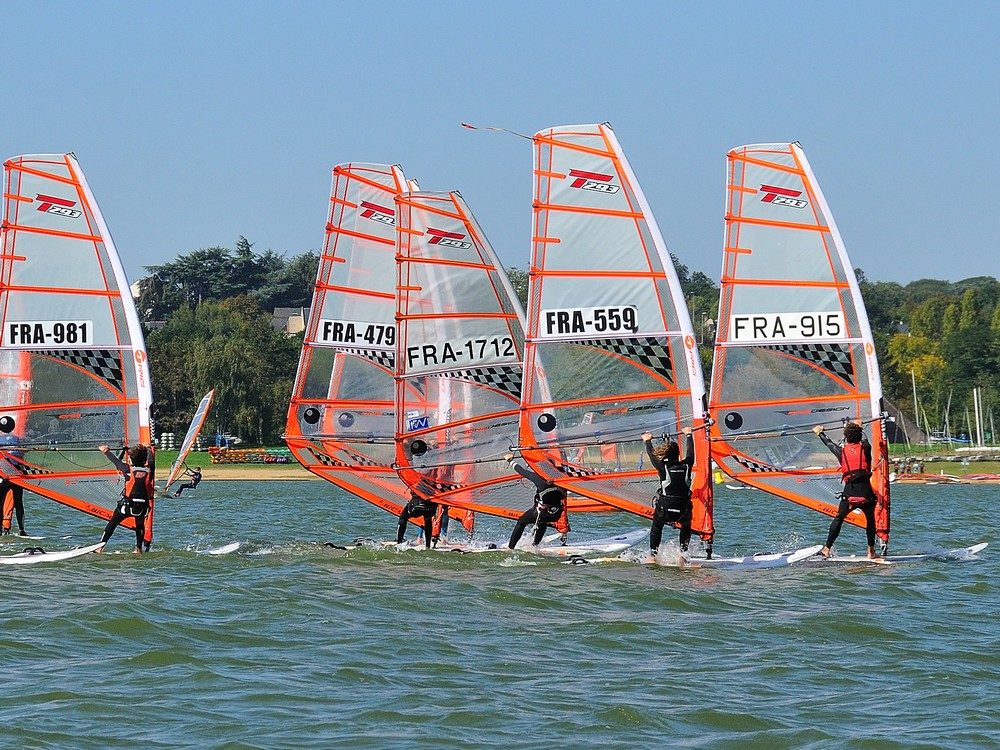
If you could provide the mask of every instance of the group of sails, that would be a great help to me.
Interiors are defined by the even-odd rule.
[[[838,515],[841,473],[812,427],[863,423],[871,436],[879,537],[888,543],[888,478],[880,384],[872,337],[850,259],[799,144],[750,145],[730,152],[722,292],[711,394],[706,393],[696,339],[673,263],[650,207],[610,125],[554,127],[535,133],[528,309],[526,317],[488,239],[459,192],[423,192],[395,166],[350,163],[335,167],[325,242],[286,427],[286,442],[302,465],[348,492],[399,516],[415,500],[433,501],[471,527],[475,512],[516,519],[531,509],[536,497],[503,457],[516,450],[535,474],[568,494],[567,506],[577,514],[615,508],[652,518],[662,477],[646,458],[642,435],[692,436],[689,527],[704,540],[709,557],[714,533],[711,461],[735,479],[831,516]],[[845,520],[862,526],[863,514],[855,508]]]
[[[351,163],[334,167],[326,235],[286,426],[286,442],[301,465],[342,489],[402,518],[411,502],[431,503],[443,512],[420,523],[436,527],[454,517],[471,532],[477,512],[515,520],[530,512],[538,499],[522,479],[526,471],[562,493],[572,514],[618,509],[651,519],[663,473],[648,459],[642,436],[691,436],[689,525],[710,554],[714,535],[711,461],[736,480],[835,517],[842,472],[812,428],[861,422],[871,437],[879,536],[888,543],[888,473],[878,366],[866,314],[844,244],[799,144],[749,145],[730,151],[722,286],[711,393],[706,393],[695,336],[674,266],[652,211],[609,124],[547,128],[534,135],[532,226],[527,317],[485,234],[459,192],[424,192],[397,166]],[[138,316],[110,234],[74,155],[17,157],[4,163],[4,213],[0,259],[0,468],[5,488],[26,489],[107,521],[115,515],[123,475],[97,449],[151,443],[149,372]],[[200,406],[184,446],[189,449],[212,400],[209,393]],[[524,471],[504,459],[515,453],[525,460]],[[152,541],[151,496],[144,541]],[[863,513],[854,510],[846,521],[861,526]]]

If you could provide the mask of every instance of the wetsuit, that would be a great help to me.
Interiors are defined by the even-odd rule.
[[[554,485],[530,469],[510,461],[511,465],[515,472],[532,482],[536,488],[533,507],[520,516],[509,540],[508,547],[514,549],[528,525],[535,525],[533,546],[539,545],[549,524],[553,524],[563,515],[567,491]]]
[[[195,468],[190,474],[192,481],[184,484],[180,485],[174,494],[174,497],[179,497],[185,489],[193,489],[197,487],[202,478],[202,474],[200,468]]]
[[[876,497],[870,483],[870,469],[852,466],[853,471],[844,475],[844,489],[842,493],[837,515],[831,523],[826,543],[828,549],[832,547],[840,532],[844,521],[849,512],[856,508],[860,508],[866,519],[866,536],[868,547],[873,548],[875,544],[876,530],[875,513]],[[844,448],[833,441],[823,433],[818,436],[843,465]],[[864,466],[871,467],[872,463],[870,442],[863,438],[860,444],[864,459]],[[862,502],[852,502],[851,498],[860,498]]]
[[[101,541],[105,545],[110,539],[115,530],[125,518],[131,517],[135,520],[136,550],[142,551],[145,539],[145,524],[154,490],[153,477],[154,456],[152,451],[149,451],[146,466],[136,467],[128,465],[109,452],[105,455],[125,477],[125,485],[123,495],[105,529]]]
[[[1,534],[9,534],[12,526],[12,520],[16,517],[17,524],[20,536],[25,536],[24,521],[23,488],[13,483],[5,477],[0,483],[0,504],[3,510]],[[11,494],[8,500],[8,492]]]
[[[404,539],[407,523],[413,517],[423,517],[423,526],[422,533],[424,537],[426,547],[430,549],[432,540],[432,530],[434,517],[437,510],[437,504],[412,492],[410,501],[404,508],[399,517],[396,543],[402,543]]]
[[[660,546],[663,527],[667,524],[678,524],[680,529],[679,540],[680,550],[687,551],[691,535],[692,509],[690,482],[691,470],[695,461],[693,437],[689,433],[685,438],[684,458],[676,462],[666,463],[654,454],[651,440],[644,441],[648,457],[659,475],[661,486],[655,498],[655,505],[650,534],[650,548],[654,553]]]

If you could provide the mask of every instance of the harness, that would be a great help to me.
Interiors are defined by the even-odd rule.
[[[148,501],[155,495],[155,488],[152,470],[148,467],[130,466],[123,491],[122,510],[133,517],[143,516],[148,510]]]

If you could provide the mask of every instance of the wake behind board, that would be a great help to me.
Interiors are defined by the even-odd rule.
[[[56,562],[70,559],[92,553],[103,546],[103,542],[86,547],[55,552],[37,551],[26,551],[10,556],[0,556],[0,565],[21,565]],[[41,550],[40,546],[34,550]]]
[[[863,555],[832,556],[827,558],[817,555],[811,556],[807,562],[818,564],[861,564],[886,565],[915,562],[927,560],[966,560],[975,556],[987,547],[989,543],[979,543],[965,548],[957,548],[941,552],[920,553],[901,555],[890,555],[879,558],[871,559]]]
[[[821,545],[815,545],[809,547],[777,553],[763,553],[740,557],[714,557],[710,559],[702,557],[678,557],[668,560],[647,555],[638,559],[625,556],[597,558],[589,561],[580,559],[568,560],[567,563],[576,564],[588,562],[600,563],[609,562],[628,562],[646,565],[657,565],[671,567],[754,569],[762,569],[784,567],[794,564],[811,557],[819,552]]]
[[[514,551],[499,543],[440,543],[429,550],[437,552],[471,554],[482,553],[508,553],[521,552],[547,557],[565,557],[595,555],[608,555],[622,552],[638,543],[648,535],[648,529],[639,529],[627,533],[609,537],[580,541],[576,543],[564,545],[558,544],[559,534],[547,536],[537,548],[522,542]],[[400,549],[420,551],[426,549],[419,537],[417,541],[404,542],[400,545],[390,541],[383,542],[367,539],[357,539],[351,544],[346,545],[326,544],[334,549],[351,550],[360,548],[379,549]]]

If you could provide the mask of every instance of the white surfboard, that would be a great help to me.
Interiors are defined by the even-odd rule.
[[[603,538],[584,540],[565,545],[558,544],[559,534],[550,535],[544,538],[541,545],[534,547],[524,539],[515,550],[509,549],[506,544],[478,542],[466,543],[452,543],[442,542],[429,550],[435,552],[468,554],[485,553],[508,553],[519,552],[548,557],[566,557],[596,555],[608,555],[622,552],[643,540],[648,534],[648,529],[638,529],[627,533]],[[379,549],[387,549],[391,548],[420,551],[426,548],[421,538],[417,538],[398,545],[390,541],[379,542],[367,539],[357,539],[351,544],[346,545],[326,544],[334,549],[351,550],[360,548]]]
[[[890,555],[880,558],[871,559],[864,555],[832,555],[827,559],[817,554],[809,558],[808,563],[831,564],[860,564],[887,565],[914,562],[932,559],[943,560],[958,560],[967,559],[978,554],[987,547],[989,543],[979,543],[968,547],[951,549],[944,552],[930,553],[920,553],[900,555]]]
[[[628,562],[646,565],[658,565],[668,567],[698,567],[760,569],[783,567],[799,562],[818,553],[822,545],[816,545],[805,548],[777,553],[763,553],[740,557],[714,557],[710,559],[703,557],[677,557],[671,560],[659,559],[649,555],[640,559],[632,559],[623,556],[598,558],[590,561],[578,560],[566,561],[575,563],[590,562]]]
[[[103,546],[102,542],[90,546],[69,550],[51,552],[47,551],[26,551],[9,556],[0,556],[0,564],[7,565],[19,565],[55,562],[70,559],[92,553]],[[41,550],[41,548],[34,549]]]
[[[237,541],[217,548],[211,549],[206,551],[206,554],[213,555],[225,555],[237,551],[241,546],[241,542]]]

